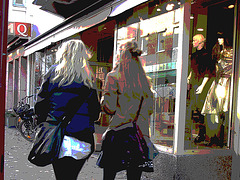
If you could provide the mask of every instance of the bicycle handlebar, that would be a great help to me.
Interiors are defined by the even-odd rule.
[[[36,95],[34,94],[32,95],[26,96],[19,101],[19,102],[25,99],[30,98]]]
[[[23,100],[28,99],[32,97],[36,95],[35,94],[31,94],[33,95],[26,96],[23,98],[17,103],[13,106],[13,109],[16,109],[18,107],[23,105],[24,104],[28,104],[23,102],[25,101]]]

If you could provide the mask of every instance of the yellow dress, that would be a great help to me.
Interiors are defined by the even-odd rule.
[[[208,93],[205,101],[203,106],[202,113],[204,115],[206,115],[207,119],[205,122],[206,124],[206,138],[210,139],[215,137],[216,136],[219,140],[218,144],[219,143],[223,144],[226,143],[226,139],[228,126],[228,120],[227,116],[228,116],[229,103],[230,85],[232,70],[232,64],[233,50],[231,49],[225,49],[221,51],[220,57],[216,66],[216,77],[208,91]]]
[[[220,58],[216,66],[216,78],[213,82],[209,90],[202,110],[202,114],[206,114],[219,115],[220,113],[227,112],[229,108],[229,101],[230,87],[230,83],[232,71],[232,63],[233,51],[232,49],[226,50],[228,49],[225,49],[221,51],[221,53]],[[218,123],[218,118],[216,118],[214,123]]]

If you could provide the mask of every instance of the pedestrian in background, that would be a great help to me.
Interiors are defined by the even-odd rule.
[[[57,65],[52,66],[46,75],[43,83],[37,97],[37,101],[34,108],[35,112],[38,117],[38,123],[45,122],[47,115],[60,121],[66,116],[74,106],[78,106],[74,99],[78,98],[78,102],[81,103],[76,113],[74,113],[71,120],[66,127],[65,134],[61,147],[59,158],[53,162],[53,168],[57,180],[76,180],[79,173],[85,162],[91,155],[94,151],[94,121],[98,118],[100,110],[100,105],[96,91],[93,87],[94,81],[94,75],[88,62],[91,57],[91,55],[81,40],[70,40],[62,44],[56,55]],[[82,144],[86,147],[84,153],[81,148]]]
[[[127,170],[127,179],[132,180],[139,180],[143,171],[153,171],[153,162],[143,155],[148,153],[148,149],[142,149],[143,154],[138,153],[141,145],[137,143],[139,137],[136,132],[136,128],[134,128],[134,121],[137,122],[137,126],[142,132],[143,136],[149,136],[149,118],[153,111],[153,93],[151,92],[149,83],[138,56],[140,56],[141,51],[137,49],[137,44],[134,42],[128,42],[125,47],[121,56],[120,60],[114,69],[107,74],[106,79],[103,98],[101,104],[102,110],[106,113],[112,116],[109,127],[103,135],[102,151],[98,159],[97,165],[104,169],[103,180],[113,180],[118,172],[123,170]]]

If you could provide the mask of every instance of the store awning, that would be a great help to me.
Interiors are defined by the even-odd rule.
[[[100,7],[96,10],[93,11],[78,18],[74,17],[74,16],[68,19],[57,27],[56,27],[41,35],[25,44],[25,54],[23,55],[27,56],[48,46],[54,43],[67,38],[75,34],[85,30],[104,21],[109,17],[112,17],[122,13],[123,12],[142,3],[148,1],[146,0],[117,0],[112,3],[105,4],[105,5]],[[43,2],[41,3],[47,2],[51,2],[47,0],[41,0],[37,2]]]
[[[45,11],[50,12],[63,17],[66,18],[68,18],[85,9],[96,5],[99,7],[104,4],[106,4],[113,0],[34,0],[32,3],[36,5],[42,6],[41,7],[40,9]]]
[[[110,2],[112,0],[34,0],[32,3],[36,5],[38,5],[42,7],[40,9],[59,15],[65,18],[67,18],[88,7],[92,6],[101,2],[102,1],[104,1],[106,3]],[[147,0],[115,0],[115,2],[120,2],[120,4],[117,4],[114,8],[113,6],[113,10],[110,16],[115,16],[127,10],[140,4],[149,1]]]
[[[25,53],[24,55],[26,56],[42,49],[48,46],[53,43],[57,42],[73,35],[89,28],[93,26],[102,22],[107,19],[107,18],[111,12],[111,7],[108,7],[108,8],[100,10],[100,11],[86,15],[79,19],[74,21],[59,29],[53,32],[48,35],[43,37],[34,43],[25,47]]]
[[[138,5],[148,1],[149,0],[127,0],[119,4],[117,4],[114,6],[112,11],[110,15],[108,16],[111,17],[112,17],[120,14],[126,11],[127,10],[132,8]]]

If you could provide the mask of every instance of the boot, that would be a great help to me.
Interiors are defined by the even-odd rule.
[[[217,146],[219,146],[220,142],[219,144],[219,139],[216,135],[213,137],[211,137],[210,142],[206,145],[210,147],[211,146],[215,144]]]
[[[203,125],[199,125],[199,132],[198,136],[194,139],[194,142],[197,143],[204,141],[205,141],[206,135],[206,127]]]

